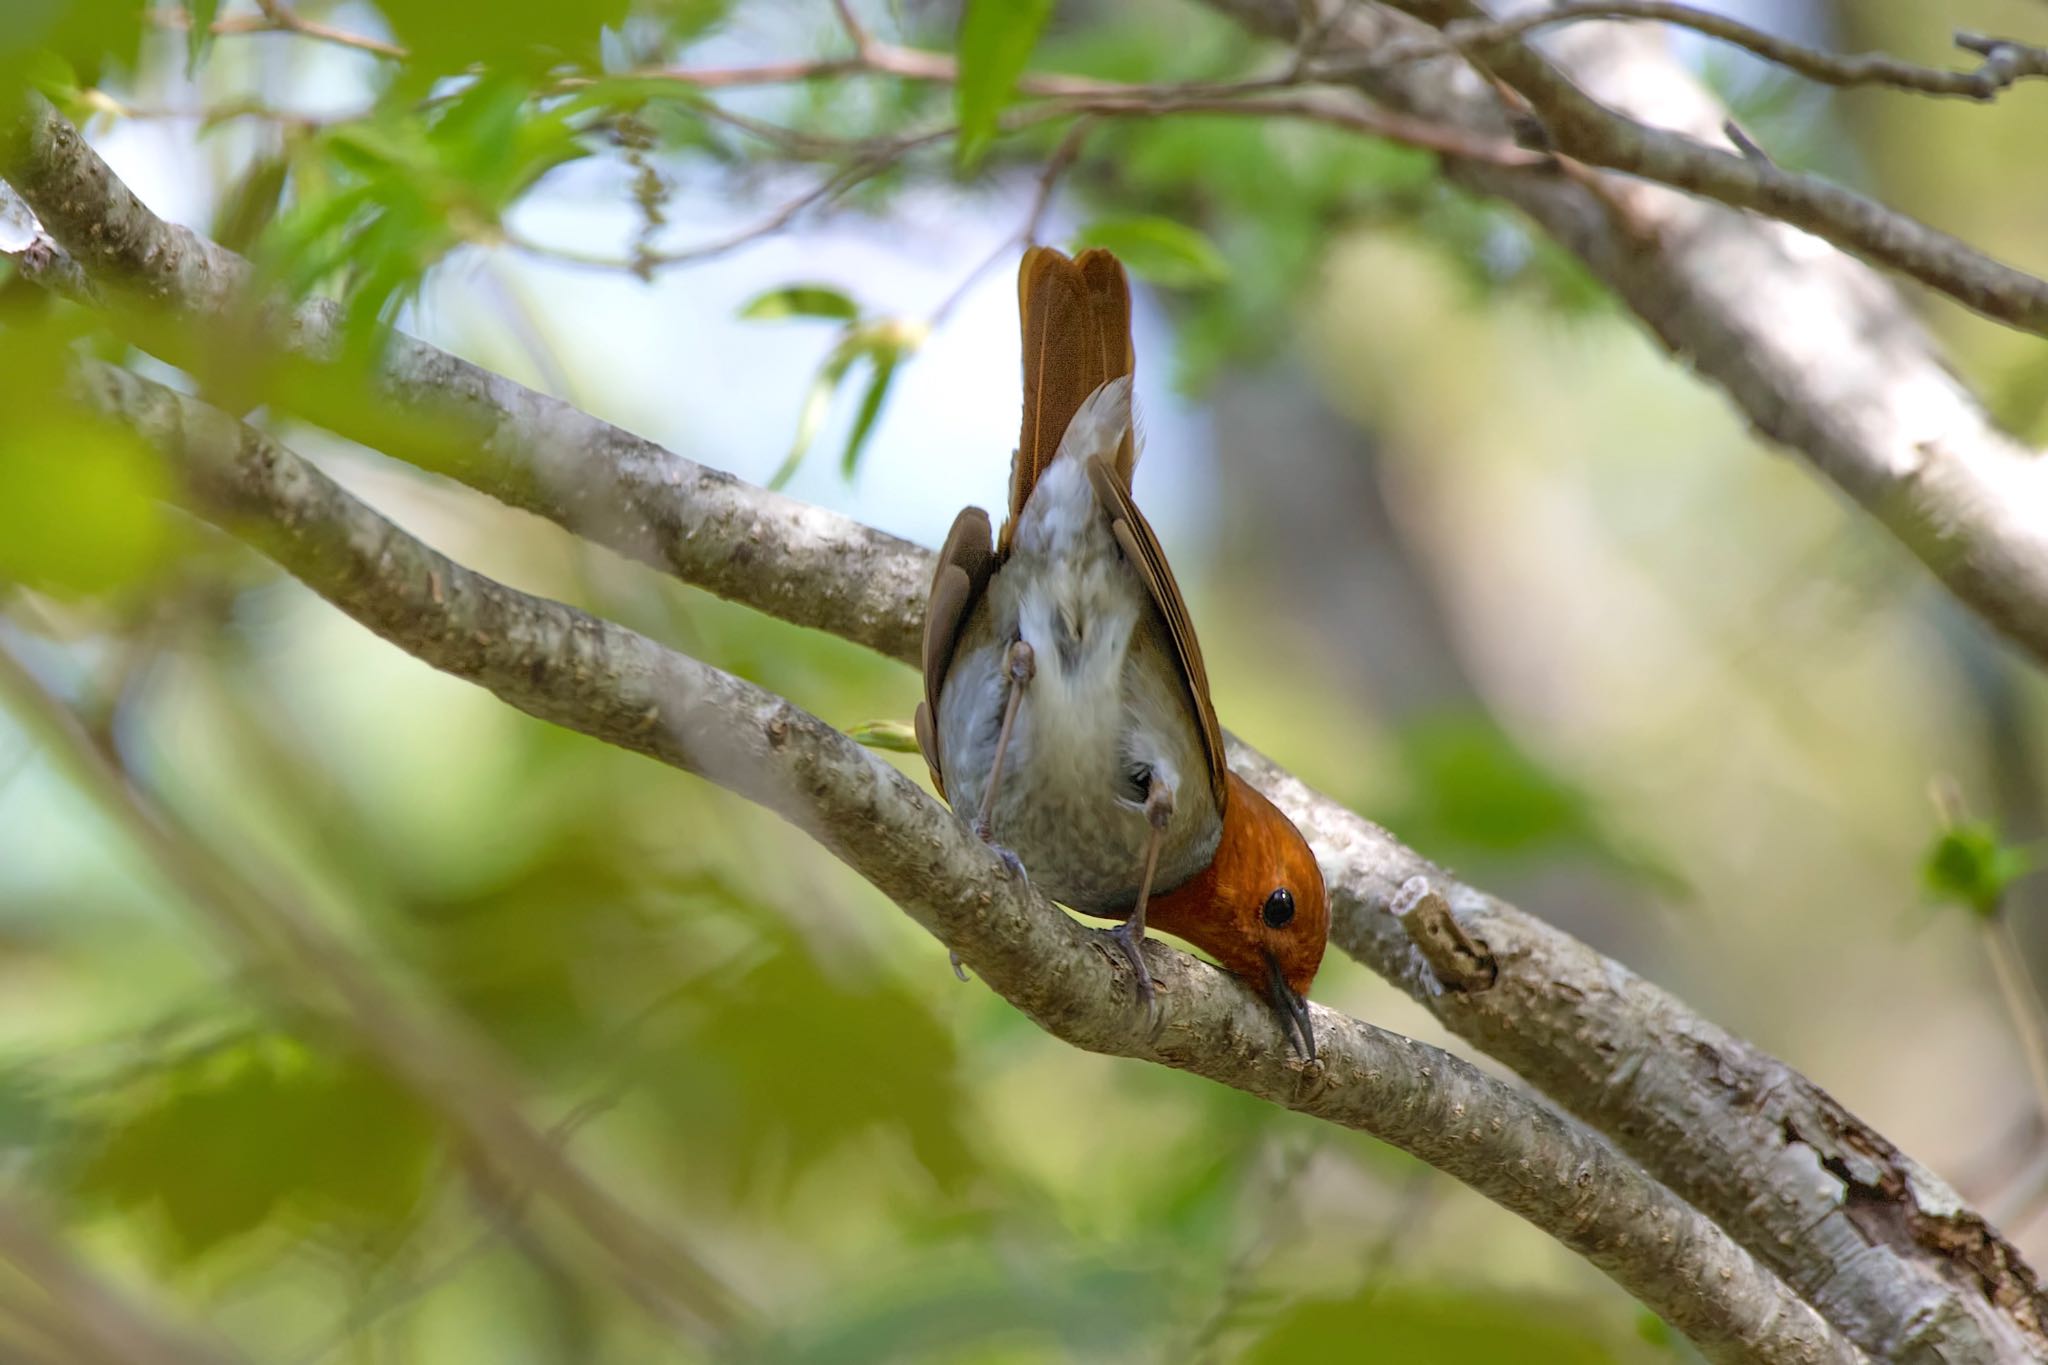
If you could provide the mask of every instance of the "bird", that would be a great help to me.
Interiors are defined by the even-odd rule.
[[[922,646],[924,690],[913,727],[936,789],[1009,864],[1049,897],[1083,914],[1121,921],[1109,934],[1132,970],[1140,1002],[1156,1022],[1156,992],[1140,946],[1149,924],[1204,951],[1269,1002],[1292,1049],[1313,1062],[1316,1046],[1306,999],[1325,949],[1330,915],[1321,871],[1303,835],[1265,796],[1228,766],[1196,632],[1159,540],[1133,499],[1132,481],[1141,445],[1132,407],[1133,351],[1129,281],[1113,253],[1093,247],[1071,257],[1049,246],[1030,246],[1019,263],[1018,290],[1023,350],[1024,412],[1000,537],[981,507],[963,509],[942,545],[928,599]]]

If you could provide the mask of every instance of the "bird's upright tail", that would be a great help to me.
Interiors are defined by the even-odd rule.
[[[1021,435],[1013,461],[1008,520],[1003,532],[1004,547],[1036,483],[1055,456],[1071,422],[1091,394],[1107,381],[1132,374],[1134,366],[1129,287],[1121,264],[1108,250],[1088,249],[1071,259],[1053,248],[1036,245],[1027,250],[1020,265],[1018,287],[1023,346],[1024,405]],[[1136,454],[1134,434],[1126,429],[1113,466],[1126,489],[1130,487]]]

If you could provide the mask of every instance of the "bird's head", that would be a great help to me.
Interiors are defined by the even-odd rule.
[[[1211,864],[1188,882],[1149,903],[1147,922],[1200,948],[1246,982],[1273,1006],[1283,1029],[1304,1059],[1313,1060],[1316,1050],[1305,999],[1322,960],[1329,928],[1329,909],[1322,875],[1308,844],[1290,820],[1262,794],[1234,772],[1229,774],[1221,840]]]

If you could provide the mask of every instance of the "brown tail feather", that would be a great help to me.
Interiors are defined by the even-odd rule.
[[[1051,247],[1035,246],[1026,251],[1019,270],[1019,304],[1023,342],[1024,405],[1022,429],[1012,471],[1008,520],[1003,531],[1003,549],[1035,484],[1053,458],[1072,419],[1089,394],[1105,382],[1134,372],[1129,288],[1121,264],[1106,250],[1090,249],[1071,259]],[[1135,445],[1128,432],[1116,455],[1115,469],[1128,489],[1135,460]]]

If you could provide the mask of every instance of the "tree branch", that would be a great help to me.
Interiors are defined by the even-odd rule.
[[[1447,24],[1442,34],[1453,50],[1468,49],[1513,39],[1536,30],[1591,19],[1656,21],[1688,29],[1739,47],[1814,82],[1837,87],[1880,86],[1917,93],[1989,101],[2020,80],[2048,76],[2048,48],[1959,31],[1953,36],[1956,45],[1982,58],[1975,69],[1963,71],[1923,66],[1882,53],[1834,54],[1772,34],[1725,15],[1666,0],[1565,0],[1545,7],[1529,9],[1498,20],[1467,18]]]
[[[1552,147],[1581,162],[1634,175],[1740,208],[1759,212],[1807,230],[1868,261],[1906,274],[1989,318],[2039,335],[2048,335],[2048,282],[1995,260],[1964,242],[1858,193],[1813,176],[1784,169],[1771,162],[1723,151],[1691,136],[1640,123],[1609,108],[1580,89],[1533,47],[1515,37],[1481,37],[1460,47],[1528,99]],[[1433,22],[1451,16],[1462,22],[1484,21],[1484,11],[1471,0],[1409,0],[1400,7]]]
[[[1332,939],[1625,1148],[1795,1284],[1811,1287],[1824,1313],[1874,1356],[1941,1348],[1955,1360],[2021,1359],[2040,1348],[2042,1307],[2033,1274],[2014,1249],[1940,1182],[1789,1067],[1696,1015],[1679,1000],[1546,924],[1449,878],[1382,830],[1313,793],[1240,745],[1231,760],[1273,794],[1314,842],[1338,911]],[[378,422],[375,403],[330,382],[305,389],[313,420],[462,481],[733,600],[914,662],[931,553],[832,513],[745,484],[412,339],[394,335],[377,383],[407,420]],[[1794,260],[1753,221],[1716,214],[1680,241],[1713,253],[1706,261],[1659,243],[1637,255],[1582,187],[1555,176],[1491,171],[1481,186],[1507,195],[1567,237],[1641,314],[1703,348],[1697,360],[1741,401],[1832,459],[1869,460],[1953,422],[1942,449],[1993,439],[1973,403],[1935,361],[1887,291],[1853,262]],[[1495,955],[1502,983],[1496,992],[1456,996],[1441,989],[1386,908],[1405,881],[1420,874],[1442,893]],[[317,354],[332,344],[333,313],[316,306],[295,315],[291,340]],[[60,204],[82,250],[94,251],[92,205],[75,194]],[[159,260],[202,248],[190,232],[157,223]],[[202,318],[232,304],[144,286],[145,291]],[[1498,106],[1476,82],[1468,90],[1482,127],[1497,128]],[[1845,328],[1839,335],[1780,315],[1788,302]],[[1691,215],[1712,211],[1666,194],[1658,202]],[[1357,9],[1333,42],[1358,44]],[[1270,0],[1291,26],[1299,12],[1289,0]],[[448,443],[422,440],[428,430],[459,434]],[[57,136],[44,145],[91,157]],[[1413,39],[1413,26],[1374,31]]]
[[[274,33],[286,33],[388,59],[405,59],[409,54],[406,49],[394,43],[308,20],[277,3],[262,5],[262,13],[254,15],[231,15],[214,20],[207,29],[214,36]],[[189,30],[192,20],[189,10],[178,7],[153,9],[146,14],[154,26],[175,30]]]
[[[1851,1363],[1863,1357],[1727,1235],[1588,1130],[1458,1058],[1317,1006],[1318,1063],[1296,1061],[1263,1003],[1227,974],[1154,942],[1148,953],[1165,1008],[1159,1033],[1148,1039],[1127,970],[1103,947],[1104,937],[1054,909],[918,786],[845,735],[779,697],[568,605],[523,595],[454,563],[401,531],[261,432],[117,367],[92,363],[86,385],[94,404],[136,426],[179,466],[198,511],[245,537],[364,626],[437,667],[484,686],[518,709],[696,773],[772,810],[814,838],[972,964],[987,983],[1055,1036],[1084,1049],[1171,1065],[1401,1146],[1550,1232],[1691,1338],[1712,1360]]]

